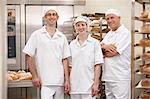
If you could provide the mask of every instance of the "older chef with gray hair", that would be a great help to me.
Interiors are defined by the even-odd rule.
[[[109,31],[101,42],[101,44],[104,56],[105,56],[104,61],[103,71],[102,76],[102,80],[105,81],[106,95],[107,99],[130,99],[131,87],[130,82],[131,84],[131,72],[130,67],[131,41],[131,34],[120,21],[121,21],[121,15],[119,11],[115,9],[109,9],[105,14],[105,18],[107,22],[107,23],[111,30]]]
[[[42,28],[37,30],[32,33],[23,51],[26,55],[27,59],[27,63],[29,67],[29,69],[32,75],[32,81],[33,85],[37,87],[41,87],[41,99],[64,99],[64,88],[66,92],[69,92],[70,88],[69,77],[68,63],[68,59],[66,59],[70,56],[70,52],[68,42],[64,34],[57,29],[56,27],[56,23],[59,17],[57,12],[54,10],[50,9],[46,9],[44,12],[43,17],[46,23]],[[34,61],[33,57],[35,57],[37,59],[35,60],[37,64],[34,64]]]

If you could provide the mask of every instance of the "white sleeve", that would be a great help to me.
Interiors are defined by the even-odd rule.
[[[36,38],[37,40],[35,33],[32,33],[24,48],[23,51],[23,53],[27,54],[32,57],[33,55],[34,57],[36,50],[37,46],[37,42]]]
[[[63,52],[63,59],[66,58],[70,57],[70,51],[67,39],[65,38],[67,37],[64,37],[64,41]]]
[[[109,34],[111,33],[109,32],[108,32],[100,43],[100,44],[105,43],[103,44],[107,44],[108,40],[108,39],[110,35]]]
[[[121,33],[124,35],[120,35],[118,36],[116,44],[115,44],[117,48],[117,52],[120,54],[122,54],[123,51],[127,49],[127,46],[128,48],[131,44],[131,34],[128,32],[123,32],[125,33]]]
[[[101,43],[97,42],[95,44],[94,54],[95,58],[95,66],[96,64],[100,64],[104,63],[103,56],[100,44]]]

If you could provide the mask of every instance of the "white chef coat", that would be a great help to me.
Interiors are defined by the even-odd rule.
[[[104,59],[104,63],[102,76],[102,80],[107,81],[113,81],[113,82],[121,80],[130,80],[131,76],[130,63],[131,45],[131,35],[129,31],[123,26],[125,25],[121,25],[116,31],[109,31],[106,35],[102,41],[102,43],[107,44],[116,44],[114,45],[118,48],[116,49],[119,54],[119,55],[112,57],[107,57]]]
[[[102,64],[103,62],[103,57],[101,49],[100,44],[97,40],[93,38],[89,35],[87,40],[81,45],[80,45],[78,41],[78,37],[70,43],[71,55],[72,59],[71,64],[72,62],[72,67],[70,76],[71,88],[71,94],[91,94],[91,89],[92,85],[94,82],[94,65],[98,64]]]
[[[68,43],[66,38],[64,34],[63,34],[57,30],[56,31],[53,36],[52,38],[48,33],[45,28],[45,26],[42,27],[42,28],[33,32],[24,49],[23,50],[24,53],[29,55],[30,56],[36,56],[37,69],[42,82],[42,85],[56,85],[63,86],[64,84],[64,68],[62,63],[62,59],[66,58],[70,56],[70,51]]]

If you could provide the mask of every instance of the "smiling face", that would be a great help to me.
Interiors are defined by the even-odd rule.
[[[86,33],[87,31],[87,24],[85,22],[81,21],[77,22],[75,25],[75,29],[76,33],[82,34],[80,33]]]
[[[47,11],[44,17],[44,19],[48,25],[53,26],[51,25],[56,25],[57,21],[59,17],[56,11],[54,10],[51,10]]]
[[[113,14],[109,14],[105,17],[107,22],[107,23],[110,28],[114,31],[118,29],[120,25],[120,17]]]

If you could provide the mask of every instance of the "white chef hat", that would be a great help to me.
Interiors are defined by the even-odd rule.
[[[49,10],[54,10],[55,12],[57,8],[53,7],[43,7],[42,16],[43,18]],[[56,13],[57,13],[57,12],[56,11]]]
[[[78,16],[74,21],[74,25],[79,22],[85,22],[88,26],[90,22],[89,18],[88,18],[85,16]]]
[[[108,9],[105,14],[106,17],[108,14],[113,14],[117,16],[121,17],[121,14],[118,10],[114,9]]]

